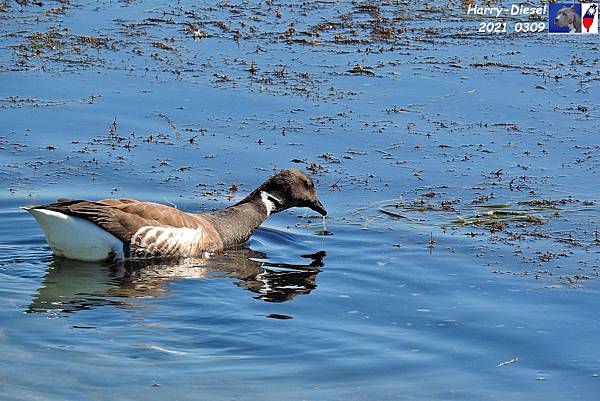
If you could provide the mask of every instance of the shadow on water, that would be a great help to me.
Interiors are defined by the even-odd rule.
[[[297,295],[308,294],[317,287],[316,278],[324,264],[323,260],[326,255],[324,251],[300,256],[307,262],[298,264],[266,262],[267,254],[245,247],[228,250],[211,258],[188,258],[181,260],[126,261],[119,264],[104,265],[96,263],[82,262],[55,257],[49,262],[47,272],[41,285],[27,309],[28,313],[69,313],[104,306],[136,307],[136,301],[149,298],[158,298],[170,294],[165,287],[170,282],[185,279],[235,279],[234,284],[256,294],[255,298],[270,302],[283,302],[293,300]]]

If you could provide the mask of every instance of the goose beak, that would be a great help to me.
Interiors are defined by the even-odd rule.
[[[309,205],[309,208],[319,213],[323,216],[327,216],[327,212],[324,208],[321,202],[317,199],[315,199],[315,201]]]

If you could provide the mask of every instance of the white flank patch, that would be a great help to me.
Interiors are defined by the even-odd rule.
[[[118,259],[124,259],[123,243],[118,238],[91,222],[81,218],[67,215],[59,212],[43,209],[37,209],[23,208],[35,218],[42,229],[49,245],[55,255],[71,259],[90,262],[103,261],[112,256]]]
[[[197,256],[196,254],[203,244],[204,236],[202,230],[190,228],[161,227],[145,226],[136,231],[131,240],[131,257],[137,258],[151,256],[158,254],[161,256],[181,256],[185,257],[192,256]]]
[[[281,200],[265,191],[261,191],[261,199],[267,211],[267,216],[269,216],[276,208],[276,206],[270,198],[272,198],[279,202],[281,205],[282,201]]]

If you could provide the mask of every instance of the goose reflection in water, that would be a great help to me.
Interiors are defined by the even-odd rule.
[[[213,279],[234,278],[236,285],[254,293],[256,298],[269,302],[282,302],[294,299],[297,295],[309,293],[317,287],[316,279],[326,255],[324,251],[300,256],[306,260],[305,264],[274,263],[262,261],[268,258],[266,254],[247,248],[241,247],[237,249],[231,249],[208,258],[197,258],[174,261],[129,261],[118,264],[106,265],[82,262],[55,257],[51,260],[42,284],[27,310],[32,313],[68,313],[108,305],[126,307],[140,306],[134,301],[145,298],[158,298],[168,294],[165,284],[181,279]]]

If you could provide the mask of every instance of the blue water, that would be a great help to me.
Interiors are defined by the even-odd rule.
[[[597,345],[599,283],[598,128],[598,44],[594,37],[477,34],[478,20],[466,20],[460,7],[436,2],[440,9],[424,10],[403,2],[380,2],[378,14],[348,2],[281,3],[251,2],[207,3],[152,1],[66,4],[64,14],[46,11],[63,3],[21,6],[11,2],[2,13],[0,59],[0,392],[2,400],[166,400],[549,400],[595,400],[600,390],[600,354]],[[166,203],[188,211],[207,211],[233,204],[279,168],[298,167],[312,175],[329,214],[324,237],[322,221],[310,210],[294,209],[271,217],[246,245],[190,264],[154,264],[123,267],[80,263],[54,258],[34,220],[18,207],[66,197],[90,199],[128,197]],[[519,217],[501,221],[505,226],[465,224],[492,211]],[[367,66],[376,75],[355,75],[347,72],[357,65]],[[375,37],[376,25],[399,32],[390,37]],[[196,41],[187,29],[190,22],[206,36]],[[36,31],[54,38],[50,43],[35,38]],[[313,28],[325,21],[340,24],[333,28]],[[317,40],[313,45],[291,39]],[[153,41],[174,49],[157,48]]]

